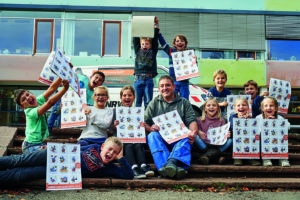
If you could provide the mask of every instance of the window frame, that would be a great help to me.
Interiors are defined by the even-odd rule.
[[[241,59],[239,56],[240,52],[247,52],[251,53],[252,52],[253,54],[253,59],[255,62],[256,58],[256,51],[240,51],[236,51],[237,60],[247,60],[249,59],[242,59],[244,58]]]
[[[49,54],[52,50],[53,46],[54,28],[54,19],[34,19],[34,38],[33,42],[34,40],[33,49],[33,55],[37,53],[36,51],[37,45],[37,36],[38,26],[38,22],[51,22],[51,34],[50,45],[50,49]]]
[[[109,23],[119,24],[119,45],[118,56],[121,57],[121,44],[122,40],[121,42],[122,30],[122,21],[103,21],[102,38],[102,51],[101,55],[104,56],[105,56],[105,42],[106,42],[105,38],[106,24]]]

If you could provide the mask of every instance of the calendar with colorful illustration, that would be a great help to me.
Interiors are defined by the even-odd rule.
[[[86,125],[86,120],[85,109],[87,104],[86,99],[86,90],[87,89],[83,88],[81,89],[80,90],[80,97],[78,96],[74,90],[68,90],[63,96],[61,100],[62,107],[61,108],[61,128],[83,127],[87,126]]]
[[[76,74],[71,67],[70,68],[69,62],[65,55],[59,50],[57,50],[51,64],[51,70],[58,76],[63,79],[69,80],[69,84],[72,89],[79,95],[80,95],[79,88],[79,82]]]
[[[51,143],[47,143],[47,165],[46,190],[65,190],[78,189],[82,189],[81,165],[80,154],[80,144],[73,144]]]
[[[270,81],[269,91],[269,95],[274,97],[277,99],[278,103],[278,113],[281,114],[285,115],[288,113],[288,109],[291,96],[291,86],[290,82],[282,80],[271,78]]]
[[[208,140],[206,142],[212,145],[224,145],[226,143],[227,139],[227,135],[229,130],[230,124],[231,123],[228,123],[220,127],[210,128],[208,129],[207,134],[207,138]]]
[[[117,127],[117,137],[124,143],[146,143],[145,127],[141,126],[144,121],[144,109],[140,107],[117,107],[116,110],[116,118],[119,122],[119,124]]]
[[[172,55],[173,65],[176,77],[176,81],[178,81],[188,79],[199,76],[199,72],[198,67],[195,56],[195,54],[194,50],[185,50],[187,51],[173,52]]]
[[[43,68],[39,78],[38,81],[45,84],[50,85],[51,85],[51,84],[54,80],[58,78],[58,76],[54,73],[51,71],[51,67],[53,60],[55,56],[55,51],[52,51],[46,61]]]
[[[234,103],[237,98],[243,98],[247,100],[249,105],[249,108],[248,113],[251,114],[252,112],[250,101],[251,99],[251,95],[227,95],[227,100],[228,104],[227,109],[227,119],[229,119],[230,115],[235,113],[234,107]]]
[[[158,125],[160,128],[160,134],[164,139],[164,140],[170,144],[174,142],[182,139],[187,137],[190,132],[190,131],[184,124],[182,120],[177,111],[178,110],[174,110],[165,114],[163,114],[153,118],[154,124]]]
[[[289,124],[287,120],[285,119],[263,119],[261,122],[261,144],[262,142],[261,151],[262,159],[288,159],[288,132]]]
[[[258,120],[256,119],[234,118],[233,119],[233,158],[242,159],[259,159],[260,157],[260,125]]]

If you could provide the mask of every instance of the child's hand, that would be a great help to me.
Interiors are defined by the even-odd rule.
[[[227,107],[228,106],[228,102],[224,101],[226,102],[219,103],[219,106],[222,106]]]
[[[229,132],[228,130],[227,137],[228,138],[230,138],[231,134],[230,130]]]
[[[158,125],[154,124],[153,124],[150,129],[152,133],[153,132],[159,132],[160,129]]]
[[[192,63],[195,64],[197,63],[197,57],[198,56],[194,55],[192,57],[193,60]]]
[[[115,158],[115,160],[118,160],[123,157],[123,148]]]
[[[119,124],[119,120],[115,120],[114,123],[113,128],[116,129],[116,128]]]
[[[40,147],[40,150],[46,149],[47,147],[47,145],[44,145]]]
[[[268,117],[267,115],[267,119],[275,119],[275,116],[269,115]]]
[[[244,114],[245,115],[238,113],[238,118],[243,118],[247,119],[248,118],[252,118],[252,115],[248,113]]]
[[[199,131],[199,135],[202,139],[206,139],[207,136],[205,135],[207,134],[201,131]]]
[[[141,122],[140,125],[142,127],[146,127],[146,123],[145,122]]]
[[[91,113],[91,109],[87,108],[85,111],[85,115],[89,115]]]
[[[154,22],[154,23],[158,25],[159,23],[159,18],[156,16],[155,15]]]
[[[265,91],[261,93],[260,96],[260,97],[269,96],[269,92],[267,91]]]
[[[64,79],[62,82],[63,86],[67,91],[69,87],[69,81]]]

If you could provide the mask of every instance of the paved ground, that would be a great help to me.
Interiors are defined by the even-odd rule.
[[[158,190],[154,191],[150,189],[147,191],[142,192],[137,190],[111,189],[96,188],[95,190],[85,189],[77,191],[53,191],[47,192],[44,190],[39,190],[31,189],[30,192],[25,195],[20,194],[16,195],[2,194],[0,196],[0,200],[9,199],[27,199],[56,200],[68,199],[77,200],[90,199],[97,200],[95,199],[107,200],[111,199],[115,200],[140,199],[138,200],[149,199],[157,199],[161,200],[178,199],[183,200],[187,199],[191,199],[195,200],[198,199],[217,200],[238,199],[236,200],[249,199],[258,200],[263,199],[282,200],[287,199],[291,200],[296,199],[300,199],[300,191],[270,192],[260,192],[256,191],[240,192],[235,192],[231,193],[221,192],[216,193],[210,192],[202,192],[198,191],[192,192],[177,192],[166,190]]]

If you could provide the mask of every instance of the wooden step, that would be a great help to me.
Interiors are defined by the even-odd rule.
[[[237,188],[236,187],[242,188],[245,187],[251,189],[275,189],[279,188],[286,189],[296,189],[300,188],[300,178],[247,178],[243,177],[237,178],[187,178],[180,180],[153,177],[153,178],[142,179],[126,180],[117,179],[101,178],[82,178],[83,187],[105,187],[134,188],[172,188],[176,185],[187,185],[188,187],[201,188],[208,188],[213,187],[217,188],[219,184],[223,187]],[[46,187],[46,179],[37,180],[23,183],[21,183],[22,187]],[[12,185],[16,185],[15,183]]]

